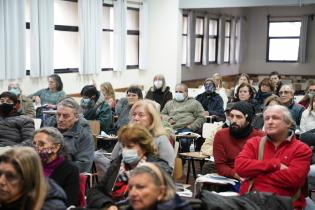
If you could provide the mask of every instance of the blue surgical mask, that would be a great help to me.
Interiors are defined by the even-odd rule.
[[[185,98],[184,93],[176,93],[175,91],[174,98],[175,100],[179,102],[183,101]]]
[[[88,107],[91,101],[91,99],[87,98],[82,98],[80,103],[81,107],[85,108]]]
[[[311,99],[314,95],[314,93],[312,92],[310,93],[308,93],[308,97]]]
[[[17,88],[12,88],[8,91],[16,95],[17,96],[19,96],[21,93],[19,89]]]
[[[123,157],[122,161],[127,164],[132,164],[136,163],[139,159],[137,152],[137,150],[135,149],[123,149],[122,152],[122,157]]]

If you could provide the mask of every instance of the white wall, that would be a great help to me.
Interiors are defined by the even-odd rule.
[[[303,7],[270,7],[250,8],[248,9],[247,22],[248,28],[247,35],[248,39],[245,61],[242,66],[242,72],[257,74],[267,74],[275,70],[281,74],[300,75],[315,75],[315,20],[311,21],[309,27],[310,31],[308,38],[308,63],[304,64],[294,63],[266,63],[266,52],[267,42],[266,38],[267,34],[267,15],[276,16],[300,16],[304,14],[314,14],[315,10],[315,5],[310,5]]]
[[[146,91],[152,84],[154,75],[158,74],[164,74],[166,78],[167,83],[173,88],[177,82],[181,81],[181,68],[180,63],[181,57],[179,57],[181,49],[180,39],[181,37],[181,15],[178,6],[178,0],[157,0],[153,1],[149,1],[149,55],[148,70],[127,70],[123,72],[115,72],[111,71],[103,72],[97,75],[83,76],[76,73],[60,74],[64,84],[64,89],[66,93],[78,93],[85,84],[90,84],[93,79],[95,80],[98,86],[103,82],[110,81],[114,88],[128,87],[131,84],[144,84]],[[18,81],[21,85],[22,89],[25,94],[29,94],[34,92],[39,89],[47,87],[47,78],[33,78],[27,77]],[[10,81],[0,81],[0,90],[2,91],[6,90]]]

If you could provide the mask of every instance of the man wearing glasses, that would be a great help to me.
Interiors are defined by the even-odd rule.
[[[288,108],[297,126],[301,125],[300,124],[302,114],[305,109],[304,107],[294,102],[294,89],[292,85],[283,85],[280,90],[279,93],[279,94],[282,104]]]

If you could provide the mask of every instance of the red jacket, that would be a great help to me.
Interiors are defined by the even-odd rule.
[[[236,157],[241,151],[243,147],[247,140],[255,136],[263,136],[263,133],[255,129],[250,133],[250,135],[243,139],[237,139],[231,136],[229,132],[229,128],[225,128],[220,130],[216,133],[216,134],[214,138],[213,149],[213,154],[215,161],[215,165],[218,174],[227,177],[234,178],[235,171],[234,168],[234,162]]]
[[[235,160],[235,169],[239,176],[248,179],[242,183],[240,193],[243,194],[248,191],[249,183],[250,178],[255,180],[251,191],[270,192],[280,195],[289,196],[291,197],[304,185],[309,169],[312,153],[311,149],[305,144],[298,140],[293,135],[291,141],[284,141],[276,148],[270,140],[266,141],[262,160],[258,160],[258,152],[260,137],[255,137],[251,139],[244,145],[243,149]],[[301,194],[300,198],[293,203],[294,208],[301,209],[305,207],[305,199],[303,194]],[[289,168],[280,171],[280,165],[281,163],[286,165]]]

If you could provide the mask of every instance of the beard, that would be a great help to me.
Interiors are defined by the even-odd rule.
[[[252,129],[252,127],[250,123],[248,123],[242,126],[237,125],[236,123],[232,123],[229,128],[230,135],[234,137],[235,138],[243,138],[247,136],[251,133]]]

